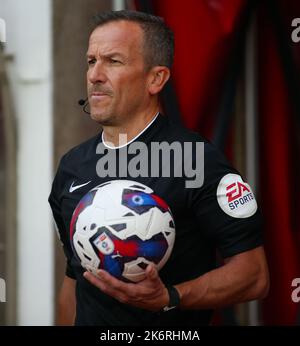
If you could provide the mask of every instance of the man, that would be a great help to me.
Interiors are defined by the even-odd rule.
[[[173,57],[173,35],[160,18],[137,12],[121,11],[99,14],[96,25],[90,37],[87,58],[88,65],[87,82],[91,119],[102,125],[103,131],[99,135],[74,148],[63,157],[57,172],[49,199],[67,259],[67,269],[59,300],[59,324],[94,325],[200,325],[209,323],[212,309],[264,297],[268,290],[268,271],[261,240],[259,211],[250,188],[212,145],[196,134],[176,126],[166,117],[160,114],[159,94],[169,78]],[[102,154],[96,153],[99,143],[121,156],[121,149],[137,141],[143,142],[148,146],[154,142],[178,142],[182,145],[188,143],[204,142],[204,183],[201,187],[186,188],[186,176],[179,178],[173,174],[169,177],[138,177],[133,179],[148,186],[168,203],[175,219],[176,229],[176,242],[170,258],[159,274],[153,264],[146,267],[146,278],[138,283],[125,283],[100,270],[97,276],[85,271],[72,252],[69,236],[70,219],[80,198],[92,188],[102,183],[119,177],[101,177],[96,172],[97,163]],[[224,259],[224,265],[216,269],[215,251],[216,247]],[[119,134],[127,134],[126,143],[120,143]],[[198,158],[193,153],[189,159],[195,164]]]

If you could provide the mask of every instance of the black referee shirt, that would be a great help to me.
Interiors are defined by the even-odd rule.
[[[118,162],[119,155],[123,155],[128,146],[121,149],[108,149],[100,155],[96,147],[102,143],[101,133],[72,149],[62,157],[53,184],[49,200],[67,260],[66,275],[76,280],[76,296],[77,302],[76,325],[120,326],[157,325],[192,326],[208,324],[211,316],[211,310],[184,310],[176,309],[163,313],[155,313],[123,304],[91,285],[82,275],[84,270],[73,254],[70,243],[69,230],[72,214],[79,200],[91,189],[109,180],[120,179],[134,180],[150,187],[154,192],[168,203],[174,217],[176,228],[175,244],[170,258],[160,272],[160,277],[165,284],[175,284],[196,278],[216,267],[216,250],[225,258],[254,248],[262,244],[260,215],[251,188],[242,179],[237,171],[233,169],[220,152],[210,143],[197,134],[171,123],[169,118],[159,114],[153,122],[134,142],[139,141],[145,143],[150,152],[151,143],[179,143],[183,146],[187,143],[192,143],[194,149],[192,153],[188,154],[186,159],[192,162],[195,168],[197,158],[196,151],[196,143],[204,142],[204,181],[201,187],[187,188],[186,182],[192,178],[185,176],[177,177],[171,169],[169,177],[151,177],[151,164],[149,156],[148,176],[130,177],[119,177],[120,173],[116,168],[116,176],[100,178],[96,171],[97,164],[100,158],[113,150]],[[160,158],[160,166],[177,164],[171,154],[170,161]],[[128,154],[128,161],[137,155],[144,153]]]

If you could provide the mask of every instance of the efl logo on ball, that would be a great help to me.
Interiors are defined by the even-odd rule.
[[[94,240],[94,243],[101,253],[105,255],[109,255],[109,254],[113,253],[114,249],[114,245],[111,239],[109,238],[105,232],[103,232],[99,237]]]

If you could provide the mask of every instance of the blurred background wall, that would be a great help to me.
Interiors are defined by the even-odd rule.
[[[300,100],[299,95],[300,44],[292,40],[292,20],[300,15],[300,6],[296,0],[200,0],[143,0],[137,1],[107,0],[0,0],[0,17],[6,22],[6,41],[1,44],[0,57],[0,220],[0,277],[6,281],[6,302],[0,302],[0,325],[51,325],[55,323],[57,294],[65,270],[65,262],[59,242],[55,234],[51,214],[47,201],[52,179],[60,158],[67,150],[98,132],[100,127],[91,121],[76,101],[86,97],[85,56],[93,15],[103,10],[128,8],[141,10],[163,16],[175,33],[176,46],[173,76],[163,95],[163,106],[167,115],[204,135],[218,146],[241,172],[254,188],[265,217],[264,233],[271,276],[271,288],[269,296],[265,301],[239,305],[217,312],[214,319],[215,324],[246,325],[299,324],[299,305],[291,300],[293,278],[300,277],[300,227],[298,219],[300,186],[299,141]]]
[[[96,12],[119,7],[120,1],[102,1],[90,0],[86,1],[30,0],[25,2],[17,0],[10,1],[0,0],[0,17],[4,19],[6,24],[7,39],[1,52],[1,109],[0,116],[1,134],[1,169],[0,180],[1,202],[0,215],[7,221],[1,226],[0,251],[0,277],[6,280],[6,303],[0,304],[0,324],[21,325],[52,325],[55,320],[55,302],[58,288],[64,273],[65,264],[60,245],[55,234],[47,200],[53,175],[62,154],[76,144],[100,130],[82,111],[77,101],[86,95],[85,80],[86,52],[92,17]]]
[[[1,1],[1,16],[5,19],[7,30],[7,37],[5,54],[2,60],[3,75],[1,92],[3,108],[4,129],[8,128],[9,132],[3,131],[3,137],[6,145],[5,170],[5,179],[4,186],[6,191],[4,204],[8,208],[5,212],[5,222],[3,229],[5,236],[5,269],[4,278],[7,284],[7,301],[4,306],[6,323],[13,324],[52,324],[53,306],[53,253],[54,253],[51,216],[45,202],[47,197],[52,176],[53,145],[52,116],[52,27],[51,12],[52,7],[50,1],[30,1],[26,2],[14,1]],[[15,164],[16,169],[13,173],[11,161]],[[12,201],[14,195],[16,200],[13,206]]]

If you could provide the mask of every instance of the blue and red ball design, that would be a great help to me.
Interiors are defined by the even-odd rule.
[[[148,261],[158,264],[164,256],[168,248],[168,243],[163,232],[153,235],[152,239],[143,240],[135,235],[125,239],[121,239],[111,232],[109,228],[104,226],[98,226],[97,232],[90,238],[90,243],[100,260],[100,269],[104,269],[117,278],[127,281],[122,275],[125,264],[131,262],[140,257],[144,258]],[[130,189],[124,189],[122,196],[122,204],[128,208],[128,212],[124,217],[124,224],[109,225],[114,229],[121,229],[126,227],[126,216],[135,215],[130,212],[131,210],[140,215],[155,207],[160,209],[163,212],[170,212],[168,205],[161,198],[156,195]],[[70,226],[70,235],[73,251],[77,257],[73,242],[73,238],[77,220],[81,212],[87,207],[92,204],[95,194],[97,190],[92,190],[85,195],[80,201],[74,211]],[[113,243],[113,251],[105,255],[105,251],[100,251],[95,244],[95,240],[99,239],[101,235],[109,241]],[[147,267],[147,262],[139,262],[139,266],[143,269]],[[103,247],[108,246],[104,239]]]

